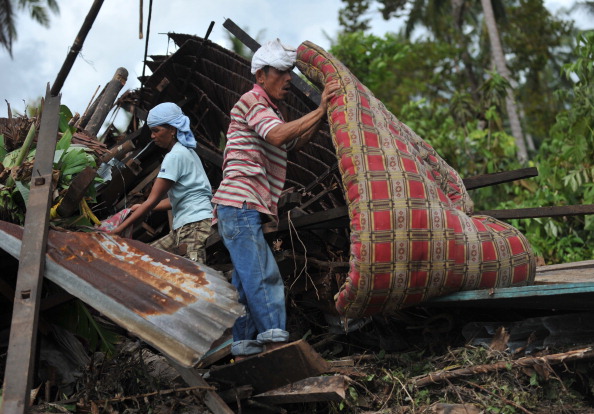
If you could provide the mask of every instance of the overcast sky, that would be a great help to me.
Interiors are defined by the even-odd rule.
[[[324,48],[331,47],[327,36],[334,38],[338,30],[338,11],[343,3],[339,0],[154,0],[148,49],[148,55],[161,55],[173,51],[173,45],[168,44],[167,32],[190,34],[204,37],[211,21],[216,22],[209,40],[228,47],[227,31],[222,25],[228,17],[254,37],[264,41],[278,37],[285,43],[296,46],[307,39]],[[51,15],[51,25],[46,29],[30,19],[27,13],[21,11],[17,16],[17,39],[13,44],[13,59],[4,49],[0,49],[0,117],[7,117],[7,100],[14,111],[24,112],[26,104],[45,94],[47,85],[52,85],[94,0],[58,0],[60,15]],[[129,71],[128,81],[122,91],[139,87],[138,77],[142,75],[148,15],[149,0],[144,0],[144,39],[139,39],[139,0],[105,0],[79,55],[62,89],[62,102],[74,112],[83,113],[98,86],[103,87],[112,77],[118,67],[124,67]],[[390,30],[397,31],[399,23],[395,21],[385,22],[377,11],[372,16],[373,33],[380,35]],[[573,4],[574,0],[546,0],[547,7],[554,13]],[[594,27],[593,19],[578,13],[578,26],[583,29]]]

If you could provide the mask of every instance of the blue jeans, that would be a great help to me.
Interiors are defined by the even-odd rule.
[[[231,351],[233,355],[249,355],[262,352],[266,342],[287,342],[289,335],[286,329],[286,313],[283,281],[273,254],[264,237],[262,229],[261,213],[255,210],[246,208],[245,202],[242,209],[223,205],[217,205],[218,230],[229,253],[234,266],[232,281],[239,294],[239,302],[245,306],[245,314],[238,318],[233,327],[233,340]]]

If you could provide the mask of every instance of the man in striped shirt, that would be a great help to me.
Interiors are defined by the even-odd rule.
[[[286,98],[290,88],[291,72],[295,64],[296,50],[283,45],[278,39],[266,43],[255,52],[250,69],[257,79],[253,89],[243,95],[231,110],[231,117],[224,154],[223,179],[212,200],[218,221],[218,230],[230,254],[234,267],[232,282],[239,292],[239,302],[245,305],[245,314],[237,319],[233,328],[232,354],[238,359],[280,346],[288,341],[289,334],[286,330],[286,313],[283,281],[272,252],[264,237],[262,229],[262,216],[267,215],[278,221],[277,204],[285,183],[288,150],[297,149],[306,144],[317,131],[326,112],[328,103],[339,86],[337,81],[329,81],[323,91],[319,108],[294,121],[286,123],[277,105]]]

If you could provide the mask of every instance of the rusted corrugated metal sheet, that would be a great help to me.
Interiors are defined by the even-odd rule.
[[[77,297],[119,325],[153,346],[180,364],[188,367],[196,364],[199,360],[234,322],[242,311],[242,307],[237,301],[237,294],[234,288],[220,273],[205,266],[155,248],[137,241],[101,233],[63,232],[50,229],[46,257],[45,276],[71,294]],[[19,257],[23,230],[20,226],[0,221],[0,248],[15,257]]]

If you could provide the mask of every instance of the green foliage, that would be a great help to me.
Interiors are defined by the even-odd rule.
[[[494,351],[486,347],[465,346],[449,349],[441,355],[428,354],[426,350],[390,354],[391,358],[382,360],[378,358],[374,363],[359,367],[361,375],[347,388],[346,397],[333,412],[347,413],[368,412],[426,412],[437,403],[456,404],[469,404],[486,413],[517,413],[520,406],[527,412],[561,412],[586,405],[588,391],[584,390],[583,395],[575,391],[582,386],[580,378],[590,378],[592,366],[582,362],[574,366],[557,369],[553,366],[545,370],[517,365],[510,354]],[[439,374],[460,369],[468,371],[463,375],[454,375],[446,381],[436,380],[432,385],[425,382],[429,377],[437,378]],[[505,364],[505,369],[494,370],[473,368],[501,364]]]
[[[454,69],[455,62],[451,58],[457,49],[450,44],[428,40],[412,42],[401,35],[387,33],[384,38],[358,32],[340,35],[329,51],[350,69],[353,74],[381,100],[395,115],[399,116],[401,108],[411,100],[426,99],[444,104],[457,88],[459,76]]]
[[[7,153],[6,146],[4,140],[4,135],[0,134],[0,159],[4,159],[4,158]]]
[[[4,150],[1,154],[0,161],[5,168],[15,169],[22,165],[22,178],[7,177],[0,186],[0,219],[20,224],[24,224],[24,218],[29,191],[30,174],[25,173],[32,167],[25,165],[26,162],[30,163],[34,161],[36,150],[32,145],[37,131],[33,123],[22,146],[8,153]],[[57,203],[60,199],[64,190],[68,189],[72,181],[77,174],[87,167],[96,167],[97,163],[93,154],[86,146],[72,144],[72,136],[74,129],[67,124],[73,115],[66,106],[62,105],[60,109],[59,130],[62,135],[57,143],[53,163],[54,172],[59,172],[56,196],[52,201],[53,204]],[[94,186],[90,186],[85,196],[93,202],[96,195]],[[84,220],[75,220],[70,222],[88,223]],[[97,183],[101,178],[96,178]]]
[[[25,205],[21,195],[16,187],[8,187],[0,184],[0,220],[16,223],[24,223],[25,212]]]
[[[101,322],[92,315],[90,310],[85,303],[77,299],[59,306],[49,311],[52,321],[73,333],[87,344],[87,347],[90,352],[100,351],[112,355],[115,349],[115,345],[122,339],[112,328]]]

